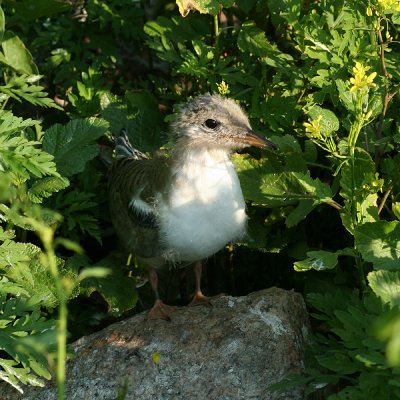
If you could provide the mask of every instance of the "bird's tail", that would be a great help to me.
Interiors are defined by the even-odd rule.
[[[132,146],[127,135],[126,129],[121,129],[120,133],[113,135],[115,145],[115,149],[116,157],[119,158],[130,157],[136,159],[142,159],[149,158],[145,154],[134,148]]]

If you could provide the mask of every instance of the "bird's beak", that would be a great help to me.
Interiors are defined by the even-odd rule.
[[[245,135],[243,139],[243,143],[250,146],[254,146],[262,148],[266,148],[268,147],[273,149],[277,149],[277,147],[274,143],[259,135],[253,131],[252,130],[248,130]]]

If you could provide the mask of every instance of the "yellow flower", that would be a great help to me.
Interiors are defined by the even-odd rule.
[[[229,87],[228,83],[227,85],[223,79],[221,82],[216,84],[219,92],[222,95],[226,95],[230,93]]]
[[[320,122],[322,118],[321,114],[318,118],[309,122],[304,122],[303,125],[305,127],[306,135],[311,138],[321,138],[321,127]]]
[[[364,89],[365,87],[372,88],[376,86],[376,85],[373,81],[378,73],[374,72],[369,75],[365,74],[371,67],[364,67],[361,63],[357,62],[354,68],[353,66],[354,77],[350,78],[350,82],[353,86],[351,87],[350,92],[355,92]]]
[[[378,3],[382,8],[385,12],[387,10],[400,11],[400,0],[378,0]]]

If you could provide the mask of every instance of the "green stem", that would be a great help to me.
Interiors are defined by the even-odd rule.
[[[217,46],[219,34],[219,14],[216,14],[214,17],[214,29],[215,43],[215,47]]]
[[[66,352],[67,334],[67,299],[65,295],[63,284],[58,271],[55,252],[52,244],[53,240],[43,240],[48,260],[49,270],[55,282],[56,291],[59,302],[57,329],[57,361],[56,370],[57,384],[58,400],[65,400],[66,360],[67,356]]]
[[[59,318],[57,326],[57,382],[58,400],[65,400],[65,389],[66,371],[66,367],[65,369],[67,355],[66,353],[67,331],[67,308],[66,301],[61,301],[59,305]]]
[[[360,285],[363,293],[367,293],[368,289],[368,287],[366,281],[365,273],[363,263],[361,259],[361,257],[358,251],[355,259],[356,260],[356,264],[357,270],[359,274]]]
[[[350,210],[354,229],[357,227],[358,223],[357,213],[358,203],[356,196],[356,189],[357,191],[355,176],[355,149],[358,138],[365,121],[365,117],[363,113],[363,95],[360,90],[357,95],[355,114],[355,121],[351,126],[348,139],[349,155],[349,159],[351,171],[351,181],[352,179],[351,188],[351,201]],[[361,257],[357,250],[356,262],[356,266],[358,273],[361,287],[363,292],[367,292],[367,286],[363,264]]]

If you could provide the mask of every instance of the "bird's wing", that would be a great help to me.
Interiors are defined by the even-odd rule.
[[[164,189],[166,165],[167,160],[163,158],[149,159],[136,159],[131,155],[130,157],[118,157],[110,168],[109,181],[109,197],[111,218],[124,247],[140,256],[145,258],[156,257],[161,253],[159,239],[157,205],[157,199]]]

